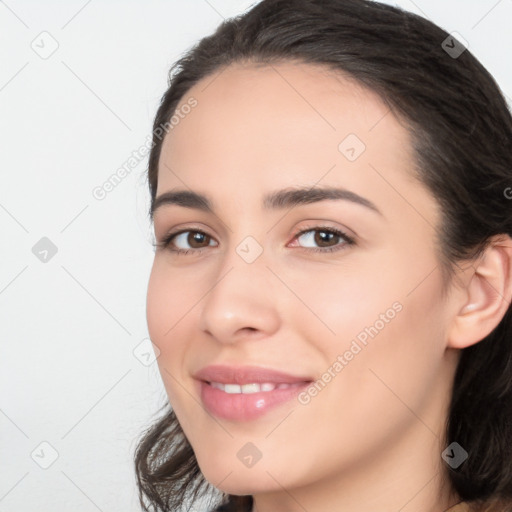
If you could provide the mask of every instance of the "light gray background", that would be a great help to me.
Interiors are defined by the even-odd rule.
[[[123,180],[100,201],[92,194],[147,141],[158,103],[165,89],[168,69],[181,53],[201,37],[210,33],[222,19],[244,11],[253,1],[217,0],[90,1],[46,2],[8,0],[0,3],[0,345],[0,512],[126,512],[139,510],[132,462],[135,440],[166,398],[148,338],[145,311],[146,288],[152,261],[152,232],[146,216],[149,203],[145,174],[147,158],[139,162]],[[457,31],[493,75],[509,98],[512,94],[511,47],[512,0],[405,0],[393,3],[429,18],[450,32]],[[33,248],[45,236],[57,247],[56,255],[34,254]]]

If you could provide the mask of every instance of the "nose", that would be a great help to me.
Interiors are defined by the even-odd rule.
[[[233,344],[243,338],[258,339],[270,336],[279,329],[280,317],[278,297],[276,288],[279,284],[273,274],[267,267],[262,254],[255,262],[247,263],[235,251],[225,259],[221,268],[216,274],[209,291],[201,303],[201,310],[199,324],[200,329],[209,334],[219,342],[227,344]]]

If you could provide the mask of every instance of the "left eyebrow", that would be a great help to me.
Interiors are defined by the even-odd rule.
[[[275,191],[264,196],[263,201],[263,207],[267,210],[279,210],[305,204],[309,204],[327,200],[343,200],[364,206],[369,209],[382,216],[382,212],[378,209],[376,205],[369,200],[353,192],[343,188],[323,187],[325,188],[304,188],[286,189]],[[150,217],[152,221],[155,211],[165,205],[169,205],[173,204],[187,208],[196,209],[209,213],[214,213],[213,202],[207,196],[188,190],[172,190],[162,194],[155,199],[150,211]]]

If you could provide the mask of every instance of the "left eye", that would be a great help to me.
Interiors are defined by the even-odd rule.
[[[310,249],[316,252],[326,252],[340,250],[346,245],[352,245],[356,242],[343,232],[333,228],[318,227],[307,230],[304,230],[295,235],[294,240],[302,238],[306,240],[306,242],[313,243],[318,245],[321,247],[310,247]],[[338,243],[327,245],[323,245],[329,243],[337,239],[343,239],[345,243]]]
[[[306,247],[299,245],[300,247],[317,252],[326,252],[340,250],[346,245],[352,245],[356,242],[343,232],[333,228],[317,227],[301,231],[294,236],[293,240],[298,240],[302,238],[307,243],[313,243],[319,245],[319,247]],[[213,238],[201,231],[197,230],[184,230],[179,232],[170,234],[162,240],[161,244],[155,244],[156,246],[169,249],[170,251],[178,254],[197,253],[202,252],[207,246],[215,246],[213,242]],[[189,247],[178,247],[181,242],[189,245]],[[331,244],[335,241],[342,238],[342,243]]]

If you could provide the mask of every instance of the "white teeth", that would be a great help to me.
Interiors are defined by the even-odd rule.
[[[231,394],[240,393],[241,393],[241,386],[236,384],[225,384],[224,387],[224,392]]]
[[[251,383],[253,384],[245,384],[241,386],[241,392],[245,394],[260,392],[261,391],[261,387],[260,385],[256,383]]]
[[[263,384],[256,383],[252,383],[240,385],[236,384],[226,384],[215,382],[210,382],[210,385],[229,394],[248,394],[260,392],[266,392],[271,391],[277,388],[281,389],[290,387],[290,384],[286,384],[262,383]]]

